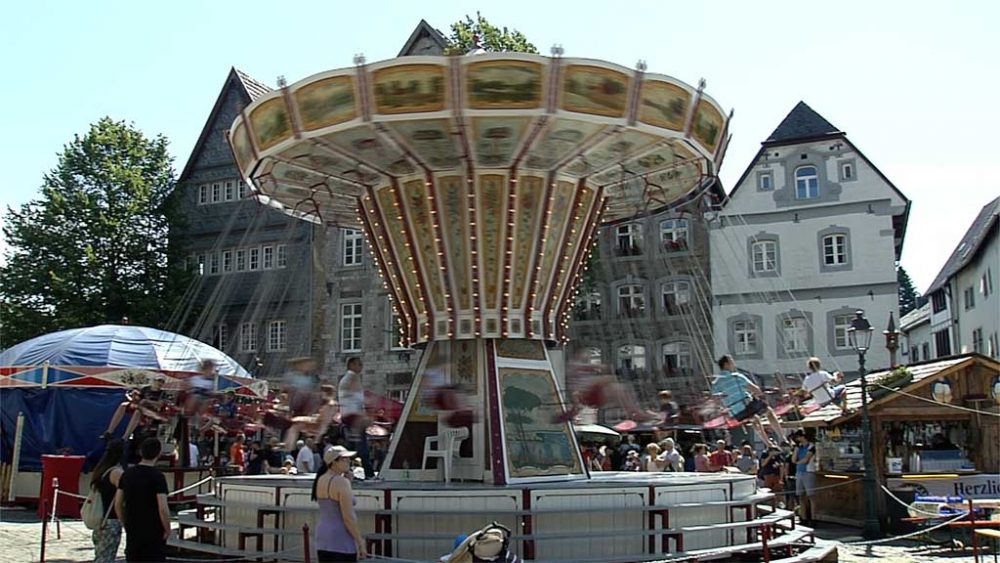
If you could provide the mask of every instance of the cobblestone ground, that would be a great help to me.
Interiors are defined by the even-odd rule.
[[[856,531],[849,528],[821,527],[816,534],[822,538],[841,542],[839,549],[839,561],[843,563],[858,563],[872,561],[884,563],[961,563],[974,561],[970,549],[952,551],[946,548],[927,546],[914,542],[902,541],[868,547],[849,544],[861,540]],[[0,514],[0,563],[32,563],[40,561],[41,523],[33,511],[1,509]],[[46,549],[46,561],[51,563],[90,562],[93,558],[93,548],[90,537],[91,532],[78,520],[69,520],[61,523],[61,539],[57,539],[55,528],[49,528]],[[124,541],[119,550],[119,560],[124,561]],[[983,561],[993,561],[990,553]]]

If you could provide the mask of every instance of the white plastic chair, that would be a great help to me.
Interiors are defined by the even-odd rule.
[[[424,453],[422,465],[422,469],[426,469],[428,458],[437,457],[442,459],[445,483],[449,483],[451,474],[452,462],[453,458],[458,455],[461,442],[469,437],[469,429],[465,427],[459,428],[447,428],[435,436],[430,436],[425,439]]]

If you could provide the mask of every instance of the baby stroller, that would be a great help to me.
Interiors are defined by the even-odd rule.
[[[495,521],[490,524],[464,538],[451,553],[441,558],[440,562],[457,563],[521,563],[521,558],[509,550],[511,530]]]

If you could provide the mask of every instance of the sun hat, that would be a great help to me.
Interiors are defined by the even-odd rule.
[[[325,463],[328,465],[343,457],[354,457],[357,453],[357,452],[349,450],[342,446],[336,445],[325,449],[323,458]]]

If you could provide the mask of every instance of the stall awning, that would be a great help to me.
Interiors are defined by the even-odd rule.
[[[985,362],[998,366],[997,362],[978,354],[967,354],[906,366],[913,379],[898,391],[908,393],[933,379],[956,372],[979,362]],[[847,401],[849,409],[854,409],[854,413],[846,417],[841,416],[841,408],[832,404],[811,413],[801,420],[801,425],[806,426],[824,426],[838,424],[859,415],[862,404],[861,385],[860,379],[856,379],[846,384]],[[876,400],[869,400],[869,410],[898,397],[899,393],[891,393]],[[871,389],[875,387],[871,383],[889,374],[892,370],[883,370],[866,375]]]

